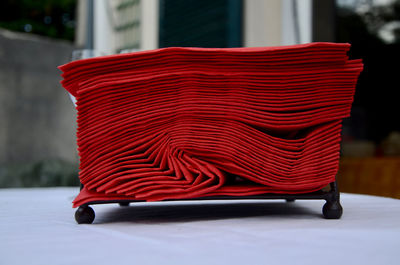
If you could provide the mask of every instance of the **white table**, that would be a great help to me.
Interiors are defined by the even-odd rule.
[[[93,225],[77,225],[74,219],[74,211],[71,207],[71,201],[78,192],[78,188],[37,188],[35,189],[0,189],[0,265],[22,264],[27,265],[83,264],[106,265],[131,264],[241,264],[245,265],[262,264],[379,264],[387,265],[400,263],[400,200],[379,197],[347,194],[342,194],[343,216],[341,220],[327,220],[322,218],[321,209],[324,201],[297,201],[293,204],[282,201],[210,201],[139,203],[126,207],[120,207],[116,204],[102,205],[95,205],[96,217]]]

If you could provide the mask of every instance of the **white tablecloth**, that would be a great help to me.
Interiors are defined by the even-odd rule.
[[[75,209],[71,209],[71,201],[79,190],[75,188],[38,188],[36,189],[0,189],[0,264],[8,265],[17,264],[31,265],[58,264],[93,264],[97,265],[138,264],[243,264],[336,264],[400,264],[400,200],[378,197],[347,194],[342,194],[343,216],[341,220],[327,220],[322,218],[321,209],[324,201],[298,201],[291,203],[280,201],[210,201],[139,203],[123,208],[114,204],[93,206],[96,212],[95,224],[87,225],[77,225],[73,217]]]

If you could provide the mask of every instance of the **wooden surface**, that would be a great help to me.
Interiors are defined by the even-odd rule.
[[[340,166],[338,176],[338,180],[340,191],[344,192],[375,195],[391,197],[400,199],[400,157],[387,157],[355,158],[347,158],[343,157],[340,162]]]

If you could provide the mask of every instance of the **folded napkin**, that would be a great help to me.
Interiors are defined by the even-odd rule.
[[[341,123],[342,119],[349,116],[357,79],[363,67],[361,60],[348,60],[349,44],[318,43],[260,48],[228,48],[224,49],[188,48],[168,48],[79,60],[58,67],[63,71],[63,85],[77,100],[78,120],[78,147],[80,158],[80,180],[84,187],[74,201],[75,207],[89,202],[115,200],[137,200],[156,201],[170,199],[185,199],[221,195],[239,196],[269,193],[304,193],[319,190],[334,180],[338,169]]]

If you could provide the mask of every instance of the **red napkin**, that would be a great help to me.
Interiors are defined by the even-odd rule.
[[[318,190],[335,180],[338,167],[341,123],[342,119],[349,116],[357,79],[362,69],[362,61],[348,59],[346,54],[350,44],[312,43],[301,45],[260,48],[239,48],[217,49],[191,48],[171,48],[94,58],[75,61],[59,67],[63,72],[63,86],[77,98],[78,120],[78,147],[80,158],[80,178],[84,188],[74,201],[74,207],[95,201],[132,200],[156,201],[170,199],[184,199],[220,195],[240,196],[267,193],[304,193]]]

